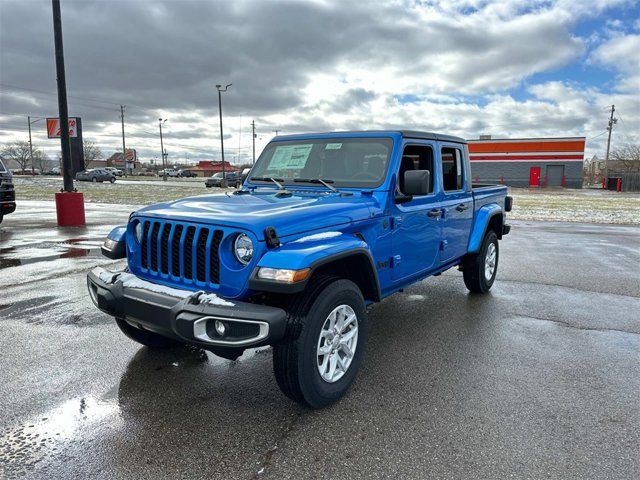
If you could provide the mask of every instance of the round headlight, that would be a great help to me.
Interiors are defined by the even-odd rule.
[[[254,246],[252,240],[248,236],[244,234],[239,234],[236,238],[234,242],[234,253],[238,261],[245,265],[249,263],[252,259]]]
[[[143,231],[142,224],[141,222],[137,222],[135,226],[135,236],[138,243],[141,243],[142,239]]]

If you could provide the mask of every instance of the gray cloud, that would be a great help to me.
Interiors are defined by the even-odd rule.
[[[470,10],[465,2],[452,7],[384,2],[374,3],[351,0],[337,3],[240,1],[236,2],[182,1],[62,1],[62,8],[70,113],[83,117],[86,136],[96,137],[102,145],[118,148],[119,104],[127,104],[127,132],[153,156],[158,116],[168,117],[167,141],[190,146],[195,155],[217,156],[217,83],[234,83],[223,96],[227,132],[239,133],[239,117],[244,117],[244,136],[249,118],[263,118],[261,137],[268,137],[274,127],[286,132],[388,126],[403,126],[483,130],[492,126],[483,118],[420,117],[408,108],[400,109],[392,95],[407,94],[422,96],[433,94],[460,95],[470,112],[481,113],[476,104],[463,98],[507,91],[531,75],[563,64],[582,53],[584,43],[570,34],[570,9],[537,4],[527,9],[518,2]],[[0,87],[0,111],[9,114],[54,114],[57,110],[52,37],[51,4],[46,0],[4,0],[0,5],[0,83],[30,90]],[[344,79],[346,89],[311,101],[306,88],[321,75]],[[25,120],[12,116],[3,121],[0,141],[22,130]],[[371,78],[347,77],[363,70],[385,85],[370,85]],[[576,124],[576,118],[557,118],[558,128]],[[380,117],[385,105],[397,112],[393,118]],[[449,100],[451,115],[461,115],[455,100]]]

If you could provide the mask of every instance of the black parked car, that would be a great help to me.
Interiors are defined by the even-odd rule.
[[[223,172],[219,172],[214,174],[210,177],[206,179],[205,183],[206,187],[220,187],[222,183],[223,177]],[[241,183],[240,175],[237,172],[233,171],[231,172],[225,172],[228,187],[229,186],[234,186],[238,187]]]
[[[116,182],[116,178],[114,174],[104,169],[89,169],[76,173],[75,179],[78,181],[84,181],[101,182],[108,181],[112,183]]]
[[[6,215],[14,212],[16,208],[15,197],[15,191],[12,179],[12,175],[11,173],[0,160],[0,223],[2,222],[4,215]]]

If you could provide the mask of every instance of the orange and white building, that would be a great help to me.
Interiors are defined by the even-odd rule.
[[[542,138],[502,139],[493,139],[482,136],[480,140],[468,140],[472,179],[477,183],[498,183],[518,187],[548,187],[557,186],[573,188],[582,188],[585,137]]]

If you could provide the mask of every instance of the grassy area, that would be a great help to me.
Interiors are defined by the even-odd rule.
[[[591,189],[573,190],[561,189],[557,190],[537,189],[515,189],[511,188],[510,193],[514,199],[513,211],[509,214],[510,218],[522,220],[541,220],[620,224],[640,224],[640,194],[620,193]]]
[[[95,203],[105,203],[135,205],[145,205],[179,199],[189,196],[202,195],[223,192],[218,188],[206,188],[203,179],[197,182],[188,179],[170,180],[166,182],[149,177],[148,179],[138,179],[133,182],[119,178],[114,184],[107,183],[76,182],[76,188],[84,194],[85,201]],[[17,200],[44,200],[53,199],[54,193],[60,191],[63,179],[55,177],[14,177]]]
[[[563,221],[621,224],[640,224],[640,195],[589,189],[576,190],[524,189],[510,189],[510,193],[514,198],[514,208],[508,217],[520,220]],[[76,182],[77,189],[84,193],[87,202],[139,205],[145,205],[173,200],[189,196],[222,193],[221,189],[215,188],[209,189],[204,186],[204,179],[174,179],[164,182],[160,179],[139,177],[134,181],[120,179],[113,184],[105,183]],[[55,177],[14,177],[17,200],[51,200],[62,184],[62,179]]]

